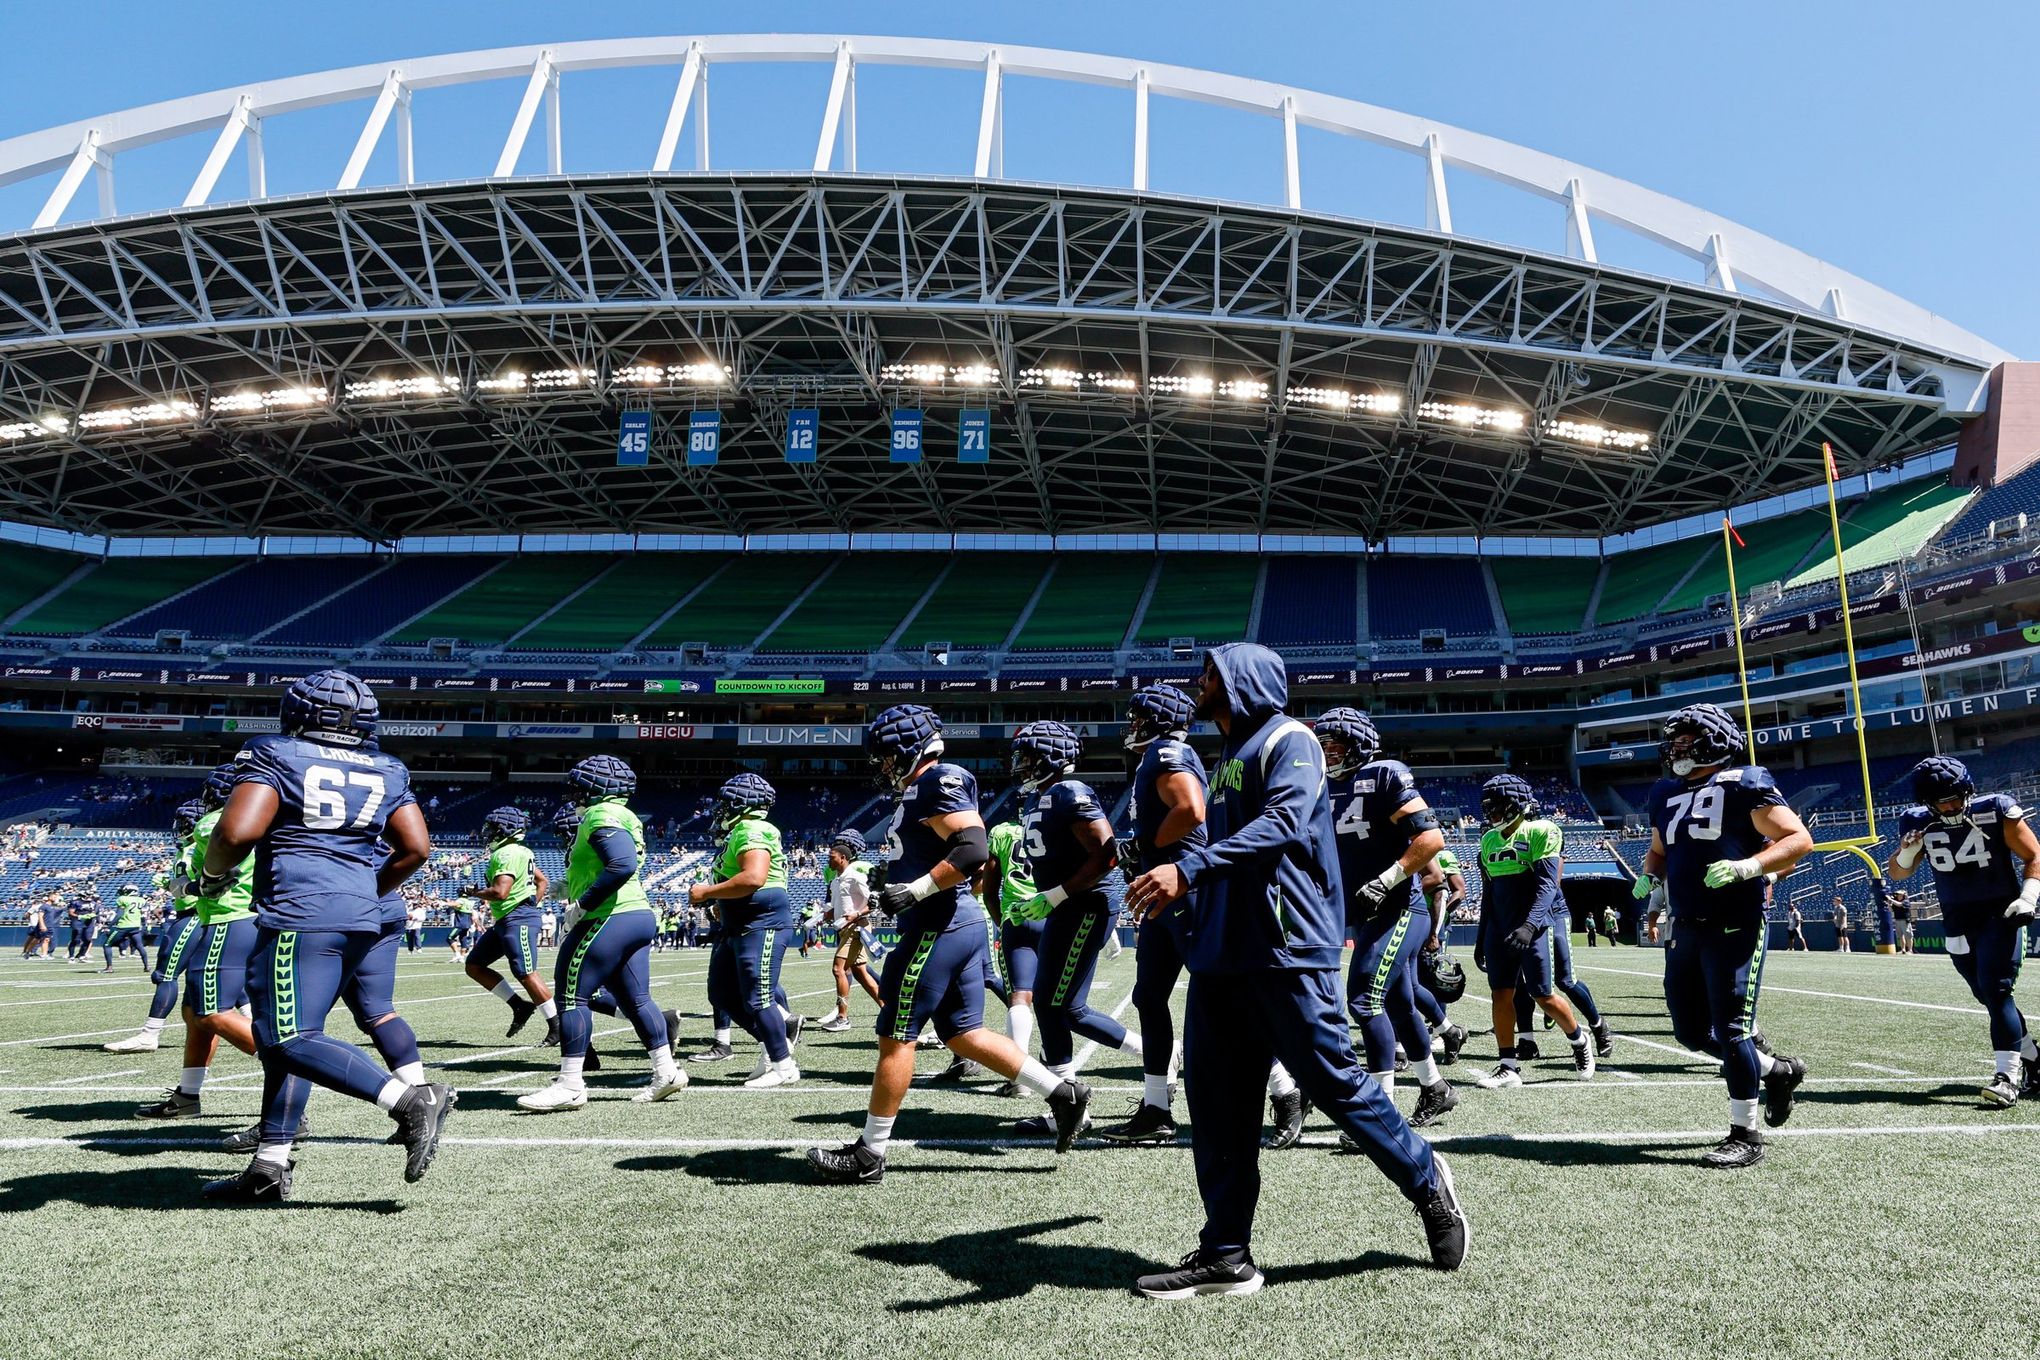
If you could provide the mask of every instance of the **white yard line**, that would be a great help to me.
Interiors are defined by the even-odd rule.
[[[1826,999],[1848,1000],[1908,1009],[1917,1009],[1968,1015],[1984,1015],[1982,1008],[1919,1002],[1893,998],[1798,988],[1766,981],[1761,989],[1766,994],[1777,992]],[[1601,966],[1576,964],[1576,971],[1591,971],[1659,979],[1663,974],[1637,970],[1631,970]]]
[[[1072,1075],[1081,1070],[1085,1063],[1097,1050],[1099,1046],[1096,1041],[1088,1041],[1075,1055],[1070,1069]],[[1116,1021],[1125,1011],[1132,1001],[1133,991],[1130,987],[1128,992],[1118,1003],[1110,1013],[1111,1018]]]
[[[1900,1077],[1909,1077],[1914,1075],[1910,1070],[1897,1068],[1868,1062],[1857,1061],[1849,1064],[1852,1066]]]
[[[67,1087],[83,1083],[141,1074],[146,1069],[125,1069],[116,1071],[101,1073],[94,1073],[54,1080],[51,1085],[62,1087]]]

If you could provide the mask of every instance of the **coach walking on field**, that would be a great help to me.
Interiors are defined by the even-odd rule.
[[[1251,1258],[1250,1240],[1258,1193],[1262,1097],[1272,1062],[1280,1060],[1319,1109],[1354,1140],[1420,1211],[1434,1263],[1456,1270],[1467,1248],[1467,1224],[1445,1162],[1414,1132],[1352,1052],[1339,973],[1345,917],[1322,750],[1308,727],[1286,715],[1287,680],[1280,656],[1257,644],[1236,643],[1207,652],[1196,713],[1219,726],[1225,746],[1209,782],[1209,843],[1138,877],[1127,891],[1127,906],[1142,919],[1189,895],[1188,989],[1184,1041],[1194,1165],[1206,1216],[1198,1247],[1176,1269],[1140,1278],[1139,1292],[1161,1299],[1256,1292],[1263,1282]]]

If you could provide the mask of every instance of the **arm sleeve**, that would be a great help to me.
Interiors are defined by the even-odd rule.
[[[1318,799],[1323,796],[1324,773],[1319,762],[1315,741],[1305,731],[1294,730],[1283,735],[1269,762],[1269,773],[1261,811],[1229,836],[1190,851],[1175,863],[1189,885],[1208,873],[1224,876],[1271,861],[1286,847],[1298,843]]]
[[[601,858],[604,867],[578,900],[583,909],[591,909],[612,896],[637,872],[638,862],[635,842],[623,828],[610,826],[597,828],[590,835],[588,844]]]
[[[1539,859],[1532,866],[1531,873],[1535,886],[1533,904],[1528,919],[1533,925],[1554,926],[1568,915],[1561,886],[1562,861],[1555,853]]]

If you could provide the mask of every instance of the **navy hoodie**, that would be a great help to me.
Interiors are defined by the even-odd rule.
[[[1193,973],[1235,973],[1266,969],[1337,969],[1345,939],[1343,898],[1323,752],[1314,733],[1282,711],[1287,699],[1286,671],[1278,654],[1257,644],[1235,642],[1209,651],[1206,658],[1222,679],[1231,710],[1230,732],[1208,784],[1207,844],[1190,850],[1176,864],[1190,882],[1191,942],[1185,962]]]

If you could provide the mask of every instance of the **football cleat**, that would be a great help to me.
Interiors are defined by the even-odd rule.
[[[1412,1111],[1408,1121],[1412,1127],[1427,1127],[1437,1122],[1442,1116],[1456,1108],[1460,1098],[1449,1083],[1442,1079],[1436,1083],[1422,1087],[1418,1101]]]
[[[850,1029],[852,1023],[847,1014],[839,1014],[815,1023],[818,1031],[826,1033],[840,1033]]]
[[[547,1018],[547,1028],[546,1033],[539,1043],[539,1047],[558,1047],[561,1042],[561,1034],[558,1017],[555,1015]]]
[[[290,1200],[292,1189],[292,1168],[287,1165],[278,1165],[256,1160],[236,1176],[207,1182],[200,1193],[207,1202],[223,1204],[280,1204]]]
[[[557,1111],[584,1108],[587,1103],[587,1093],[585,1087],[580,1085],[569,1086],[556,1080],[543,1088],[518,1098],[516,1104],[522,1109],[533,1112],[548,1113]]]
[[[1437,1183],[1431,1195],[1417,1210],[1422,1220],[1434,1266],[1442,1270],[1457,1271],[1463,1263],[1470,1245],[1470,1227],[1467,1216],[1457,1195],[1452,1172],[1444,1157],[1433,1153]]]
[[[1468,1032],[1464,1027],[1454,1023],[1447,1023],[1439,1032],[1440,1050],[1438,1057],[1439,1064],[1448,1066],[1456,1064],[1459,1059],[1461,1050],[1468,1036]]]
[[[789,1046],[798,1045],[807,1022],[806,1017],[798,1014],[786,1016],[784,1022],[786,1037]]]
[[[1582,1035],[1582,1042],[1570,1044],[1571,1058],[1577,1074],[1582,1079],[1591,1079],[1595,1074],[1597,1065],[1595,1046],[1586,1035]]]
[[[1011,1127],[1014,1135],[1021,1137],[1052,1137],[1055,1132],[1055,1122],[1051,1115],[1045,1113],[1022,1118],[1014,1121]]]
[[[2040,1098],[2040,1059],[2021,1059],[2022,1078],[2021,1094],[2027,1098]]]
[[[1540,1050],[1535,1040],[1527,1036],[1519,1036],[1515,1046],[1515,1056],[1519,1062],[1534,1060],[1540,1058]]]
[[[1554,1017],[1548,1013],[1544,1013],[1542,1017],[1542,1026],[1546,1031],[1554,1028],[1556,1024]]]
[[[982,1076],[984,1072],[983,1066],[973,1060],[957,1055],[947,1067],[929,1078],[930,1083],[955,1084]]]
[[[1612,1029],[1604,1019],[1591,1027],[1596,1057],[1604,1059],[1613,1055],[1613,1037]]]
[[[1503,1089],[1523,1086],[1522,1076],[1519,1068],[1509,1063],[1498,1063],[1493,1069],[1477,1078],[1475,1084],[1484,1089]]]
[[[1762,1133],[1755,1128],[1732,1127],[1726,1139],[1699,1159],[1702,1166],[1718,1169],[1737,1169],[1755,1165],[1762,1161],[1764,1154],[1764,1142]]]
[[[409,1088],[390,1111],[402,1134],[406,1153],[404,1177],[407,1182],[416,1182],[424,1176],[434,1160],[444,1125],[457,1101],[457,1094],[446,1084],[432,1083]]]
[[[1795,1092],[1807,1075],[1807,1066],[1803,1060],[1785,1056],[1776,1056],[1771,1070],[1763,1079],[1765,1094],[1765,1123],[1772,1128],[1782,1126],[1790,1118],[1795,1102]]]
[[[651,1103],[662,1102],[687,1087],[689,1078],[684,1070],[676,1069],[670,1079],[662,1080],[655,1075],[651,1081],[634,1092],[630,1099],[635,1103]]]
[[[2000,1071],[1980,1093],[1983,1106],[1987,1108],[2009,1108],[2017,1103],[2020,1093],[2009,1074]]]
[[[109,1042],[103,1045],[103,1051],[111,1053],[132,1053],[156,1051],[160,1047],[158,1033],[153,1031],[142,1031],[125,1039]]]
[[[693,1062],[710,1063],[727,1061],[735,1057],[734,1050],[730,1044],[722,1042],[714,1042],[706,1049],[688,1056],[688,1061]]]
[[[762,1048],[752,1070],[747,1074],[746,1083],[764,1075],[772,1069],[773,1062]]]
[[[1236,1261],[1224,1254],[1210,1253],[1201,1248],[1186,1255],[1175,1269],[1142,1276],[1137,1279],[1135,1289],[1146,1298],[1177,1301],[1206,1296],[1244,1296],[1256,1293],[1265,1281],[1247,1252],[1240,1252]]]
[[[536,1004],[524,998],[512,997],[507,1000],[511,1013],[511,1021],[505,1035],[506,1038],[516,1036],[537,1011]]]
[[[1022,1091],[1020,1084],[1015,1080],[1009,1080],[1002,1083],[992,1091],[995,1096],[1009,1099],[1018,1097]]]
[[[1076,1139],[1089,1125],[1088,1109],[1092,1096],[1091,1086],[1073,1079],[1067,1079],[1047,1097],[1054,1126],[1056,1152],[1060,1155],[1068,1152]]]
[[[1170,1143],[1176,1141],[1178,1130],[1171,1110],[1141,1101],[1136,1103],[1129,1119],[1118,1124],[1100,1127],[1096,1131],[1099,1137],[1112,1142],[1127,1144],[1158,1143]]]
[[[583,1059],[583,1073],[593,1073],[602,1070],[602,1062],[597,1052],[592,1046],[592,1041]]]
[[[1307,1103],[1301,1090],[1297,1089],[1284,1095],[1271,1097],[1271,1121],[1273,1126],[1263,1140],[1263,1147],[1270,1150],[1282,1150],[1295,1145],[1301,1137]]]
[[[661,1012],[667,1028],[670,1042],[677,1042],[682,1015],[675,1009],[666,1009]]]
[[[159,1102],[137,1108],[133,1116],[139,1119],[172,1120],[194,1117],[200,1112],[200,1097],[195,1094],[187,1094],[176,1088],[171,1088]]]
[[[877,1185],[883,1182],[886,1163],[884,1155],[874,1152],[859,1139],[835,1149],[813,1148],[806,1153],[809,1163],[823,1179],[840,1183],[863,1185]]]
[[[764,1071],[754,1075],[743,1083],[745,1087],[755,1089],[768,1089],[796,1082],[801,1079],[801,1071],[790,1056],[777,1063],[767,1063]]]
[[[230,1153],[246,1155],[252,1155],[261,1144],[260,1131],[262,1126],[259,1122],[227,1134],[220,1142],[221,1150]],[[293,1148],[301,1146],[311,1135],[311,1125],[308,1117],[301,1117],[298,1129],[292,1141]]]

